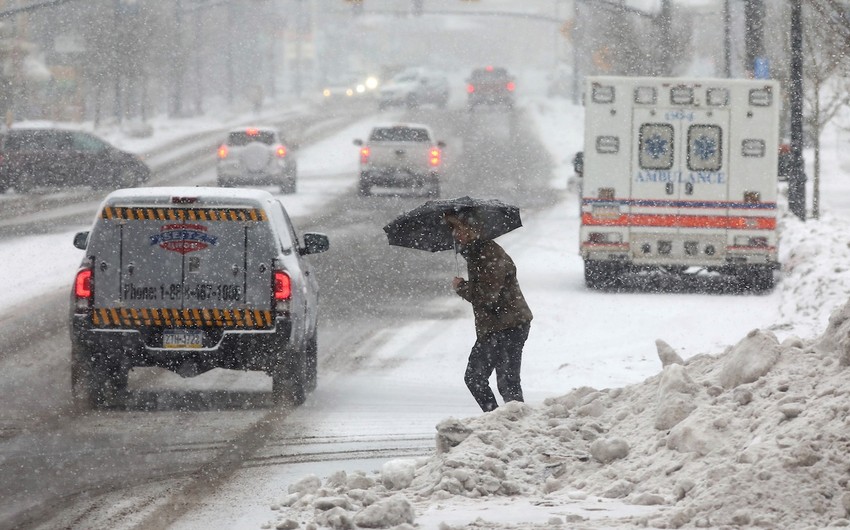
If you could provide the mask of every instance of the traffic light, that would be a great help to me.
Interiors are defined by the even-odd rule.
[[[353,14],[358,15],[362,13],[364,0],[344,0],[347,4],[351,5]]]

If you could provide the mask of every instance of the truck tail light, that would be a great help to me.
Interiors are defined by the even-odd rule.
[[[435,167],[440,165],[441,161],[441,153],[440,149],[436,148],[432,148],[429,153],[429,163],[431,167]]]
[[[275,155],[279,158],[285,158],[287,154],[287,150],[285,146],[281,145],[278,145],[275,149]]]
[[[217,154],[219,159],[223,159],[227,158],[228,154],[228,149],[226,145],[222,145],[217,149]]]
[[[469,83],[471,84],[467,84],[466,90],[468,94],[471,94],[475,92],[475,88],[473,84]]]
[[[75,306],[77,311],[83,311],[89,309],[93,298],[93,270],[90,268],[84,268],[77,272],[74,283],[74,294],[76,302]]]
[[[368,147],[362,147],[360,150],[360,163],[363,164],[368,164],[370,156],[370,148]]]
[[[274,300],[277,302],[285,301],[290,299],[292,293],[291,278],[285,271],[276,270],[273,274],[273,292]]]

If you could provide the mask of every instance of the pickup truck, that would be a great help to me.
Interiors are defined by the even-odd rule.
[[[360,166],[359,193],[362,197],[371,195],[373,186],[411,188],[415,190],[424,190],[429,197],[439,198],[443,165],[443,150],[445,143],[441,141],[435,141],[433,133],[429,127],[421,124],[406,123],[373,126],[367,142],[355,138],[354,144],[360,147]]]
[[[305,233],[299,239],[282,204],[267,191],[236,188],[156,187],[115,190],[104,199],[91,230],[76,234],[73,245],[85,252],[72,288],[70,314],[72,388],[75,402],[85,408],[121,408],[128,398],[128,371],[137,366],[157,366],[188,378],[216,368],[262,371],[271,376],[274,401],[300,405],[317,382],[318,284],[306,256],[328,250],[328,237],[318,233]]]
[[[467,107],[470,112],[483,105],[491,107],[500,106],[512,111],[514,104],[515,80],[505,68],[488,66],[487,67],[474,69],[467,81]]]

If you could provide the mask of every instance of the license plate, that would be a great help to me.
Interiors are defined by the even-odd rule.
[[[197,330],[163,330],[163,348],[170,349],[195,349],[203,347],[203,331]]]

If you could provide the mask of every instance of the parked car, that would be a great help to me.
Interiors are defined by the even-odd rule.
[[[278,130],[272,127],[244,127],[229,131],[226,140],[218,149],[217,180],[220,187],[278,185],[282,193],[290,194],[295,193],[297,185],[297,163],[293,151],[296,146],[287,144],[280,136]]]
[[[433,104],[440,108],[446,108],[450,95],[449,81],[445,75],[420,67],[406,69],[392,78],[380,88],[378,100],[379,109],[383,109],[393,106],[405,106],[409,108],[415,108],[423,104]]]
[[[443,164],[443,149],[446,144],[441,141],[436,141],[430,128],[424,124],[407,123],[378,125],[373,128],[365,144],[361,139],[355,139],[354,144],[360,147],[360,166],[359,195],[364,196],[371,195],[373,186],[390,187],[402,187],[425,190],[430,197],[439,197]]]
[[[129,369],[139,366],[159,366],[189,378],[215,368],[264,371],[271,376],[274,401],[301,404],[317,382],[318,284],[306,255],[324,252],[330,246],[324,234],[306,233],[300,241],[282,204],[265,190],[202,187],[154,187],[113,191],[103,202],[90,231],[77,233],[73,245],[86,251],[71,290],[70,318],[72,390],[77,403],[97,408],[119,406],[126,401]]]
[[[474,69],[467,80],[467,107],[469,111],[473,111],[478,107],[484,105],[491,107],[498,106],[511,110],[514,105],[515,80],[505,68],[488,66]]]
[[[25,193],[37,187],[58,187],[62,188],[85,185],[97,189],[141,186],[149,180],[151,172],[147,165],[138,155],[121,150],[93,134],[82,131],[57,128],[22,128],[14,127],[5,131],[0,138],[0,194],[13,187],[17,192]]]

